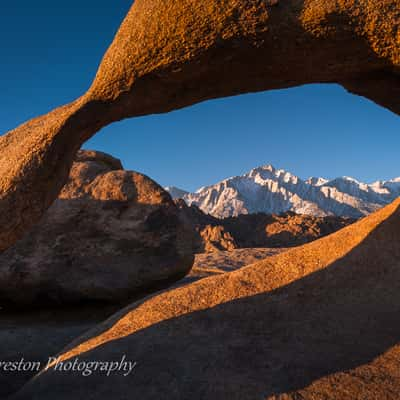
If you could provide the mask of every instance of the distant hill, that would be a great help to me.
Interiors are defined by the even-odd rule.
[[[300,245],[310,242],[337,231],[354,222],[354,219],[334,216],[319,217],[307,215],[300,215],[290,212],[279,215],[260,213],[219,219],[204,213],[195,205],[188,206],[183,199],[176,199],[175,202],[180,210],[181,216],[187,223],[193,225],[198,233],[197,253],[214,252],[220,250],[230,250],[248,248],[286,248]]]

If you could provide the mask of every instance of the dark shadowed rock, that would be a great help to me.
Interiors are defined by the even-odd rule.
[[[45,303],[52,304],[91,300],[118,301],[184,276],[192,266],[193,258],[191,230],[180,220],[177,209],[170,197],[160,186],[145,176],[135,172],[124,171],[119,161],[106,154],[92,151],[80,151],[71,170],[70,177],[57,199],[34,229],[15,245],[0,255],[0,297],[2,301],[18,304]]]
[[[314,82],[339,83],[352,92],[366,97],[400,114],[400,81],[399,0],[319,1],[305,0],[202,0],[136,0],[133,5],[102,62],[93,84],[87,93],[72,103],[32,120],[9,132],[0,139],[0,250],[9,247],[37,222],[56,197],[66,181],[76,152],[84,142],[105,125],[124,118],[169,111],[209,99],[249,92],[291,87]]]
[[[28,310],[0,310],[0,340],[1,344],[0,353],[1,362],[25,360],[31,362],[38,362],[44,366],[50,357],[77,337],[106,319],[119,310],[121,306],[116,304],[97,304],[93,304],[56,308]],[[11,394],[15,392],[35,374],[34,370],[30,369],[25,371],[0,371],[0,399],[5,399]]]

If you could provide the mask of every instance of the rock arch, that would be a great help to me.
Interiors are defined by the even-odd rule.
[[[10,246],[37,221],[56,197],[66,180],[75,154],[82,144],[104,126],[120,119],[142,115],[166,112],[208,99],[248,92],[290,87],[307,83],[324,82],[337,82],[352,92],[366,97],[400,115],[400,29],[399,0],[213,0],[202,1],[192,0],[136,0],[104,58],[93,83],[88,92],[74,102],[24,124],[0,138],[0,250]]]

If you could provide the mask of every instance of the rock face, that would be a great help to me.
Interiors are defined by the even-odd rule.
[[[152,180],[139,173],[124,171],[119,161],[105,154],[91,151],[79,151],[68,181],[57,199],[34,229],[12,247],[0,255],[0,298],[2,303],[23,304],[41,303],[48,304],[61,304],[86,300],[121,301],[142,292],[180,278],[190,270],[193,262],[192,231],[179,219],[178,210],[168,194]]]
[[[187,224],[192,224],[199,235],[196,247],[198,252],[210,252],[222,250],[231,250],[241,248],[280,248],[296,246],[307,243],[337,231],[354,222],[354,219],[331,216],[323,217],[315,217],[308,215],[299,215],[290,212],[279,215],[260,213],[220,219],[204,214],[197,206],[187,206],[183,198],[174,201],[180,209],[181,215]]]
[[[105,125],[124,118],[169,111],[208,99],[249,92],[290,87],[313,82],[337,82],[352,92],[366,97],[400,114],[400,86],[399,81],[400,53],[398,0],[320,1],[209,0],[202,2],[195,0],[136,0],[102,61],[94,82],[88,92],[74,102],[24,124],[0,138],[0,250],[6,249],[36,223],[54,200],[65,183],[76,152],[84,142]]]
[[[336,215],[344,217],[357,218],[367,215],[392,202],[400,195],[400,177],[387,181],[378,181],[371,184],[363,183],[349,177],[344,177],[328,180],[321,178],[311,178],[305,181],[287,171],[274,168],[271,164],[253,169],[244,175],[226,179],[216,184],[201,188],[194,193],[188,193],[174,189],[169,193],[174,197],[179,194],[189,205],[196,205],[203,211],[218,218],[234,217],[243,214],[263,213],[272,214],[278,214],[289,211],[297,213],[318,216]]]
[[[127,360],[138,362],[135,372],[126,377],[118,373],[106,378],[99,371],[88,377],[51,368],[37,376],[20,391],[15,399],[69,399],[74,398],[125,399],[130,392],[137,398],[148,400],[166,398],[250,400],[259,399],[354,400],[397,399],[400,391],[400,328],[397,321],[400,311],[400,248],[398,239],[400,227],[400,199],[393,204],[330,236],[272,257],[234,272],[213,277],[136,302],[76,341],[61,352],[59,361],[119,361],[124,354]]]

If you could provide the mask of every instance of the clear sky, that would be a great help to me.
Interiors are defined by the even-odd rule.
[[[210,101],[164,115],[153,115],[124,121],[105,128],[87,143],[84,147],[108,152],[122,159],[125,167],[145,173],[163,185],[172,185],[192,190],[230,176],[241,174],[256,166],[270,163],[277,167],[286,169],[304,178],[315,175],[331,178],[346,174],[367,182],[400,176],[399,150],[400,146],[400,118],[366,100],[349,94],[337,85],[313,85],[282,91],[266,92]],[[130,0],[71,0],[64,2],[45,0],[19,0],[2,4],[0,16],[0,42],[1,48],[0,79],[0,132],[4,133],[30,118],[44,113],[79,96],[89,87],[101,58],[131,4]]]

